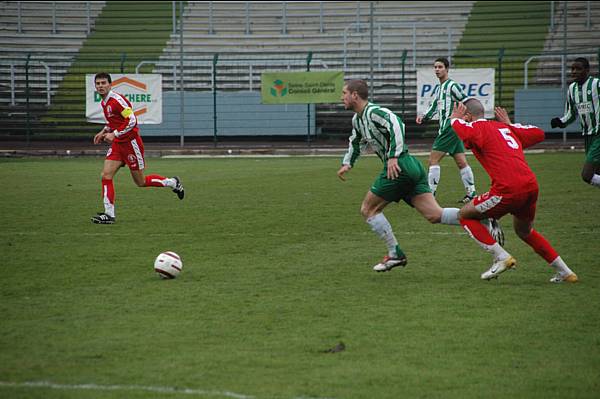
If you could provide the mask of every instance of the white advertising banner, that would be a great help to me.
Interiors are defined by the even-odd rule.
[[[471,68],[469,69],[450,69],[449,76],[451,79],[460,84],[465,94],[469,97],[475,98],[481,101],[485,110],[485,115],[488,119],[494,116],[495,81],[495,68]],[[432,68],[417,69],[417,114],[421,115],[424,114],[438,93],[440,84]],[[437,113],[432,119],[438,119]]]
[[[139,124],[158,124],[162,123],[162,75],[158,74],[111,74],[112,84],[112,90],[126,97],[131,103]],[[86,74],[86,118],[88,122],[97,123],[106,123],[100,102],[101,98],[95,90],[94,74]]]

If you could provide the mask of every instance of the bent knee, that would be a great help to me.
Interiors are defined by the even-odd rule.
[[[528,228],[529,229],[516,229],[515,227],[515,232],[517,235],[521,240],[525,240],[531,233],[532,229]]]
[[[581,176],[582,179],[585,183],[590,184],[591,184],[591,179],[592,181],[593,174],[582,173]]]

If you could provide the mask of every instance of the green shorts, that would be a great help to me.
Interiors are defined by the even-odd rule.
[[[586,162],[596,164],[600,164],[600,134],[593,135],[585,135],[584,138],[586,157]]]
[[[412,205],[412,198],[417,195],[430,192],[427,173],[419,160],[408,154],[403,154],[398,160],[398,164],[401,170],[399,177],[393,180],[387,179],[387,163],[383,170],[373,184],[370,190],[372,193],[390,202],[398,202],[403,199],[407,204]]]
[[[433,144],[432,149],[438,151],[452,155],[459,153],[465,153],[465,148],[463,143],[453,130],[451,126],[442,131],[442,133],[438,135]]]

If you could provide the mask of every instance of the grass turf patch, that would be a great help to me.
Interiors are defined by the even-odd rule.
[[[385,212],[410,260],[407,268],[378,275],[370,269],[385,253],[384,247],[359,216],[359,204],[382,165],[376,158],[361,158],[344,183],[335,176],[340,159],[329,158],[148,160],[147,173],[180,176],[186,188],[186,199],[180,202],[169,189],[136,188],[124,168],[116,177],[117,225],[95,226],[88,219],[101,208],[99,194],[101,159],[0,160],[3,218],[0,242],[5,261],[0,288],[0,382],[46,381],[67,385],[182,387],[216,393],[211,397],[226,397],[226,391],[259,398],[332,398],[465,397],[592,398],[599,389],[600,355],[598,304],[600,276],[596,266],[598,192],[579,180],[583,154],[528,155],[541,187],[536,228],[545,235],[582,280],[576,285],[552,285],[548,281],[552,274],[546,263],[512,233],[510,219],[501,220],[507,234],[507,248],[519,261],[518,271],[504,273],[498,281],[481,282],[478,275],[490,266],[490,258],[458,227],[430,225],[407,205],[390,205]],[[163,397],[167,395],[134,390],[66,389],[0,386],[0,396],[19,398],[82,398]],[[454,206],[463,193],[456,166],[445,158],[437,198],[443,206]],[[154,258],[164,250],[172,250],[183,256],[184,270],[176,280],[162,281],[151,271]],[[479,165],[472,159],[478,190],[486,189],[490,183]],[[338,353],[323,352],[342,341],[347,349]],[[190,397],[172,392],[168,397]]]

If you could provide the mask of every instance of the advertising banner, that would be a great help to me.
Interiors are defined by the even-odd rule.
[[[494,116],[495,73],[495,69],[491,68],[473,68],[469,69],[450,69],[449,74],[449,78],[460,84],[464,92],[468,97],[472,97],[481,101],[485,110],[485,115],[488,119]],[[439,92],[440,83],[432,68],[425,68],[417,70],[417,114],[423,115]],[[433,119],[439,119],[436,114]]]
[[[122,95],[130,101],[139,124],[160,124],[162,121],[162,75],[158,74],[111,74],[113,91]],[[92,123],[106,123],[100,102],[102,97],[95,91],[94,74],[86,74],[86,119]]]
[[[263,73],[261,76],[261,95],[263,104],[301,104],[324,103],[339,103],[344,83],[344,76],[342,71],[327,71],[325,72],[275,72]]]

